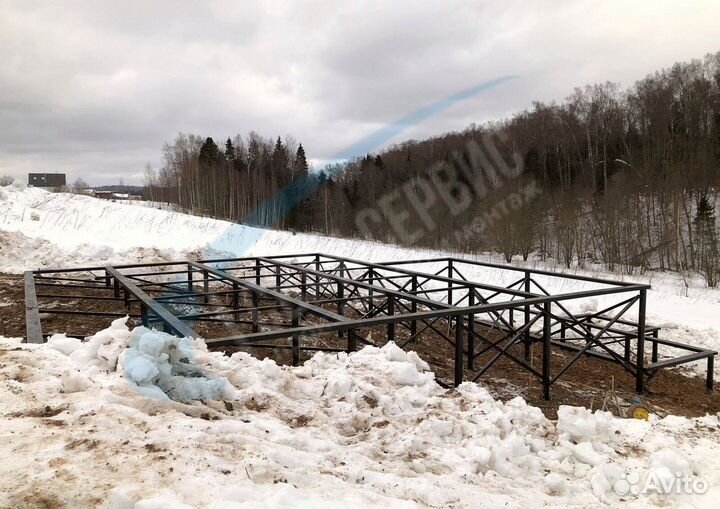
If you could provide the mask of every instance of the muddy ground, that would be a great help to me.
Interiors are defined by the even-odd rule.
[[[543,401],[540,382],[521,367],[506,359],[500,359],[479,381],[498,399],[507,400],[520,395],[530,403],[541,408],[548,417],[555,418],[558,405],[567,404],[598,408],[602,406],[613,384],[621,402],[620,409],[613,403],[607,409],[618,415],[626,412],[628,401],[634,396],[634,378],[619,365],[584,356],[553,385],[551,401]],[[691,416],[720,412],[720,394],[705,391],[705,379],[683,369],[664,369],[651,380],[643,400],[662,416],[668,413]],[[123,300],[81,300],[83,296],[94,295],[112,297],[112,290],[37,286],[40,306],[51,309],[59,308],[122,314],[127,312]],[[21,276],[0,273],[0,335],[16,337],[25,336],[24,284]],[[445,381],[452,381],[454,349],[435,332],[425,332],[418,342],[407,345],[406,349],[415,350],[428,362],[438,378]],[[79,336],[90,335],[108,325],[115,317],[42,314],[42,324],[44,333],[63,332]],[[193,326],[198,333],[208,338],[248,333],[252,330],[249,323],[196,322]],[[316,345],[334,348],[344,348],[347,342],[334,334],[304,338],[303,345]],[[292,358],[290,350],[275,350],[264,348],[246,350],[259,357],[269,357],[282,364],[289,364]],[[261,322],[268,322],[262,329],[275,328],[277,323],[290,323],[290,312],[281,310],[273,310],[262,315]],[[360,330],[361,336],[381,346],[386,340],[386,327]],[[553,348],[551,372],[556,373],[571,357],[570,353]],[[223,309],[225,296],[211,299],[211,307],[187,306],[185,312]],[[396,342],[401,345],[409,335],[407,328],[397,326]],[[541,359],[540,345],[534,345],[532,359],[533,364],[539,371]],[[483,365],[492,354],[488,353],[477,360],[476,368]],[[78,298],[62,299],[56,297],[60,294],[77,295]],[[318,321],[313,316],[305,316],[304,324]],[[228,347],[219,349],[229,354],[240,349]],[[239,320],[250,321],[249,312],[238,316]],[[465,370],[466,381],[473,378],[473,372]],[[138,314],[138,305],[131,306],[131,314]],[[307,359],[312,353],[303,351],[301,359]],[[518,349],[512,352],[519,358],[523,353]],[[436,327],[448,327],[438,321]],[[352,316],[354,312],[349,309],[347,313]]]

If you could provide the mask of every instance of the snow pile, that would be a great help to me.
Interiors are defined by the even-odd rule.
[[[405,352],[391,343],[381,348],[369,347],[352,354],[318,354],[299,367],[285,367],[238,352],[229,357],[208,350],[202,341],[185,340],[140,327],[130,331],[121,319],[83,343],[57,334],[45,345],[28,345],[0,338],[0,411],[5,415],[4,432],[11,439],[0,443],[0,454],[11,459],[0,471],[0,506],[99,506],[119,509],[175,507],[458,507],[514,507],[557,506],[597,507],[601,505],[639,507],[685,503],[701,506],[714,500],[720,481],[720,445],[715,438],[720,428],[717,416],[695,419],[669,418],[647,422],[615,419],[605,413],[563,406],[555,423],[520,398],[502,404],[477,384],[467,383],[449,392],[435,383],[426,363],[413,352]],[[705,480],[712,486],[708,494],[626,494],[621,489],[629,471],[655,476],[682,475]]]
[[[609,441],[613,434],[612,423],[612,413],[598,411],[594,413],[585,408],[579,407],[561,406],[558,410],[558,430],[563,438],[577,443],[597,441],[604,442]]]
[[[115,370],[120,353],[125,349],[130,332],[126,326],[127,316],[113,321],[107,329],[101,331],[90,337],[84,342],[76,338],[70,338],[62,334],[53,335],[49,339],[46,346],[69,356],[77,366],[93,373],[99,369],[104,370]]]
[[[92,245],[83,241],[71,246],[61,247],[40,237],[34,238],[29,237],[20,232],[0,231],[0,272],[21,273],[26,270],[53,268],[115,265],[133,263],[147,263],[164,261],[179,257],[178,253],[171,249],[164,249],[137,247],[113,248],[103,245]]]
[[[46,346],[71,358],[75,365],[75,372],[63,371],[63,387],[65,392],[75,392],[89,388],[92,384],[90,377],[97,374],[98,370],[118,371],[143,395],[164,400],[172,399],[178,401],[217,399],[231,399],[234,392],[226,379],[206,375],[202,369],[193,362],[193,339],[178,337],[142,327],[135,328],[132,332],[128,330],[126,317],[113,321],[110,327],[92,336],[85,342],[59,334],[50,337]]]
[[[137,386],[143,394],[162,399],[170,398],[178,401],[224,399],[232,399],[233,391],[226,379],[209,377],[204,374],[203,370],[192,362],[193,354],[192,338],[180,338],[138,326],[129,336],[128,349],[123,352],[120,362],[125,378]]]

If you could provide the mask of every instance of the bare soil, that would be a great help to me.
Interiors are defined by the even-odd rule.
[[[499,360],[479,380],[497,399],[506,400],[519,396],[543,410],[548,417],[555,418],[559,405],[573,405],[600,408],[613,385],[623,404],[619,410],[613,401],[607,409],[616,414],[625,413],[628,401],[634,396],[634,379],[621,366],[598,359],[582,357],[552,387],[551,401],[543,401],[540,382],[520,366],[505,358]],[[652,379],[643,398],[644,402],[661,415],[668,413],[689,416],[720,412],[720,396],[717,391],[706,393],[704,378],[676,368],[663,370]],[[112,296],[112,291],[100,291],[93,289],[38,286],[37,292],[48,297],[39,297],[40,307],[119,313],[126,313],[124,301],[102,300],[89,301],[82,298],[91,295]],[[16,337],[25,336],[24,285],[21,276],[0,273],[0,335]],[[439,380],[452,381],[454,348],[433,331],[426,331],[419,341],[407,345],[405,349],[417,351],[430,365]],[[43,331],[47,333],[63,332],[80,336],[90,335],[108,326],[114,317],[42,314]],[[250,323],[225,323],[200,321],[193,324],[194,329],[203,336],[209,338],[250,333]],[[291,351],[266,348],[245,349],[234,347],[217,348],[228,354],[243,349],[260,358],[269,357],[281,364],[291,364],[292,358]],[[303,338],[303,346],[313,345],[334,348],[345,348],[346,340],[333,333]],[[290,312],[283,310],[274,310],[261,314],[261,330],[275,328],[277,323],[290,323]],[[380,346],[387,341],[386,327],[358,330],[363,337]],[[572,354],[553,348],[550,371],[555,373],[570,360]],[[403,345],[410,332],[402,326],[396,326],[396,342]],[[540,367],[541,353],[536,344],[532,357],[534,366]],[[476,370],[488,360],[493,353],[487,353],[476,360]],[[218,310],[222,308],[194,306],[189,308],[198,312]],[[77,295],[77,299],[60,299],[52,296],[61,294]],[[210,304],[224,304],[224,297],[214,297]],[[302,323],[307,324],[317,321],[313,316],[305,316]],[[237,315],[238,320],[251,320],[248,312]],[[472,371],[465,369],[465,380],[471,380],[474,375]],[[302,352],[301,361],[310,357],[313,352]],[[522,356],[520,349],[510,350],[518,357]],[[139,318],[131,318],[131,324],[139,324]],[[138,313],[136,305],[131,307],[131,313]],[[448,327],[438,320],[436,327]],[[346,308],[350,315],[355,312]]]

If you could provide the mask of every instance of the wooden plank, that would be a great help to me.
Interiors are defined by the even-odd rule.
[[[24,275],[25,277],[25,301],[26,323],[26,342],[30,343],[39,344],[43,343],[43,336],[41,323],[38,308],[34,279],[34,275],[32,271],[26,271]]]
[[[131,280],[112,267],[109,266],[104,268],[110,275],[118,281],[120,285],[136,297],[140,302],[146,306],[148,311],[152,311],[161,321],[175,333],[182,337],[198,337],[198,334],[190,327],[134,284]]]

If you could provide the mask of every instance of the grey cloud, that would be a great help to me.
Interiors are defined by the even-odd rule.
[[[3,2],[0,11],[0,172],[20,176],[31,170],[65,171],[94,183],[138,180],[146,162],[159,166],[162,146],[181,131],[220,137],[256,130],[264,136],[293,134],[316,160],[326,159],[386,123],[462,89],[511,73],[519,78],[504,87],[479,94],[404,132],[395,142],[461,129],[470,123],[499,118],[530,106],[533,100],[561,100],[576,86],[595,81],[620,81],[626,86],[657,68],[717,50],[719,5],[713,1],[682,2],[642,0],[637,2],[569,0],[547,3],[512,0],[503,3],[454,1],[438,3],[400,2],[339,3],[321,0],[310,2],[132,2]]]

